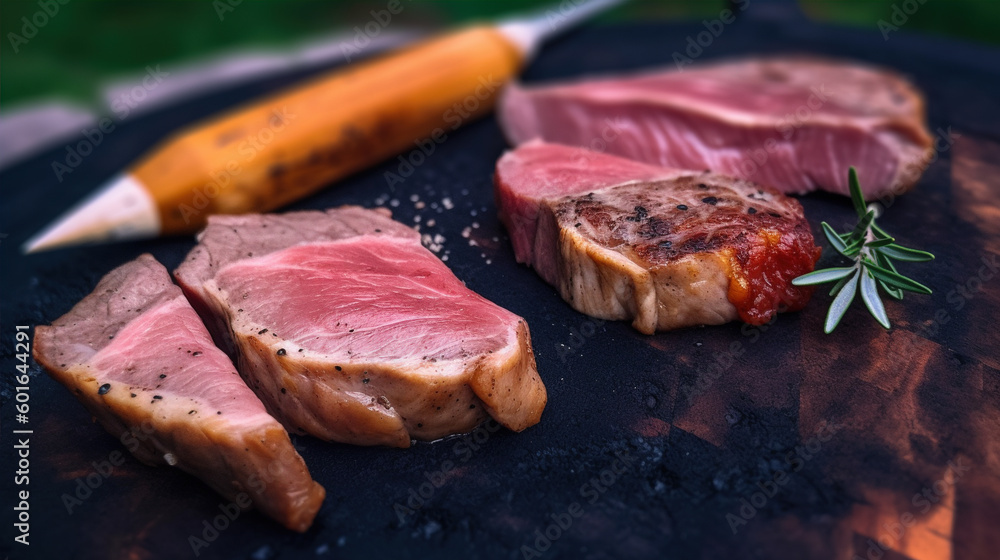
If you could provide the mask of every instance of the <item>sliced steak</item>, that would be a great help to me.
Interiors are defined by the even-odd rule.
[[[199,478],[224,497],[244,507],[252,505],[289,528],[301,532],[309,528],[324,498],[325,490],[312,479],[303,460],[294,449],[288,435],[238,375],[228,357],[214,345],[206,329],[177,286],[172,284],[167,270],[150,255],[145,255],[106,274],[94,291],[51,325],[36,328],[34,356],[54,378],[71,390],[110,433],[130,443],[129,450],[145,464],[175,466]]]
[[[174,274],[186,293],[213,317],[219,343],[232,350],[243,376],[268,407],[288,428],[329,440],[365,445],[409,446],[411,438],[429,440],[471,430],[490,415],[510,429],[519,431],[538,422],[546,401],[546,391],[537,373],[526,321],[467,289],[438,258],[420,244],[419,234],[378,211],[346,206],[339,209],[273,215],[213,216],[199,238],[200,242]]]
[[[745,181],[712,173],[671,170],[577,148],[533,141],[505,154],[497,163],[494,186],[501,220],[510,232],[517,260],[535,268],[576,309],[591,316],[616,320],[631,319],[635,328],[644,333],[695,325],[724,323],[738,318],[753,325],[768,322],[776,311],[802,309],[812,293],[810,288],[791,286],[791,279],[812,270],[820,253],[798,202],[775,191]]]
[[[595,79],[530,88],[511,85],[504,91],[499,106],[500,122],[509,140],[515,145],[537,137],[555,143],[594,148],[647,163],[682,169],[710,170],[768,185],[786,193],[803,193],[817,189],[848,195],[847,168],[855,166],[868,198],[904,192],[916,184],[932,153],[932,139],[926,129],[924,103],[915,87],[893,72],[850,62],[797,57],[744,59],[696,66],[680,71],[662,71],[619,78]]]

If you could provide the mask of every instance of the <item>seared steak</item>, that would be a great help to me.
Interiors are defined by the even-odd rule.
[[[535,138],[563,144],[597,148],[612,154],[653,164],[682,169],[710,170],[768,185],[786,193],[803,193],[817,189],[848,195],[847,168],[855,166],[868,198],[905,192],[917,182],[932,152],[932,140],[926,129],[924,103],[915,87],[893,72],[854,63],[808,58],[772,58],[746,59],[624,77],[527,88],[511,85],[505,91],[499,105],[500,123],[513,145]]]
[[[496,164],[495,187],[500,217],[510,233],[518,261],[531,265],[548,282],[557,287],[564,299],[580,312],[606,319],[631,319],[635,328],[643,333],[701,324],[719,324],[738,319],[757,325],[769,321],[776,311],[802,309],[812,290],[791,285],[791,279],[812,270],[819,253],[799,202],[774,191],[745,181],[707,172],[679,171],[649,165],[582,149],[533,141],[505,154]]]
[[[199,237],[200,242],[174,274],[187,294],[213,317],[219,343],[233,351],[242,375],[269,408],[288,428],[329,440],[366,445],[409,446],[411,438],[429,440],[471,430],[490,415],[508,428],[519,431],[538,422],[546,401],[546,391],[538,376],[526,321],[468,290],[439,259],[421,245],[418,233],[380,212],[347,206],[339,209],[271,215],[214,216]]]
[[[94,291],[50,326],[36,328],[34,356],[54,378],[71,390],[110,433],[117,437],[129,437],[131,453],[146,464],[175,466],[200,478],[221,495],[244,507],[249,503],[292,530],[305,531],[311,524],[323,500],[325,490],[313,480],[282,426],[267,413],[263,405],[237,374],[231,361],[214,344],[203,324],[163,267],[151,255],[145,255],[106,274]]]

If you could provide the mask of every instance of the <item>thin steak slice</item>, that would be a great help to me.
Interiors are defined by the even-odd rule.
[[[345,206],[337,209],[279,214],[211,217],[196,246],[174,274],[185,291],[205,312],[217,318],[215,335],[222,345],[233,350],[240,372],[272,413],[290,429],[330,440],[363,445],[409,446],[411,438],[429,440],[471,430],[490,415],[510,429],[520,431],[538,422],[546,401],[546,391],[537,373],[526,321],[467,289],[441,261],[420,244],[419,234],[378,211]]]
[[[512,85],[505,89],[499,105],[500,122],[509,140],[516,145],[535,138],[562,144],[588,147],[643,162],[680,169],[706,169],[771,186],[785,193],[803,193],[818,189],[848,195],[847,168],[855,166],[868,199],[905,192],[919,179],[932,153],[932,139],[926,129],[924,101],[914,86],[893,72],[856,63],[800,57],[750,58],[691,67],[680,71],[661,71],[618,78],[597,79],[529,88]]]
[[[702,324],[719,324],[738,319],[759,325],[770,320],[776,311],[802,309],[811,295],[812,289],[792,286],[790,280],[812,270],[820,253],[798,202],[777,192],[745,181],[707,172],[671,170],[573,147],[533,141],[505,154],[497,163],[494,183],[500,218],[510,233],[517,260],[530,265],[578,311],[605,319],[632,319],[634,328],[644,333]]]
[[[201,321],[163,266],[147,254],[108,273],[89,296],[51,325],[36,328],[34,357],[54,378],[71,390],[111,434],[131,442],[128,449],[142,462],[152,465],[169,464],[200,478],[221,495],[243,507],[253,506],[294,531],[309,529],[326,493],[312,478],[282,426],[268,414],[260,401],[239,377],[231,361],[215,345]]]

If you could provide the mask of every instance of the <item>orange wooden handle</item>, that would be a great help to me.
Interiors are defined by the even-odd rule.
[[[490,27],[475,27],[406,49],[395,54],[343,70],[184,131],[167,141],[131,171],[150,192],[160,208],[162,234],[196,232],[211,213],[239,213],[271,210],[309,194],[349,174],[425,142],[438,142],[455,128],[490,111],[501,86],[517,73],[524,58],[504,37]]]

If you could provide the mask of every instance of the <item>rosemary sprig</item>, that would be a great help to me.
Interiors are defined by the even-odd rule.
[[[904,291],[927,294],[931,293],[930,289],[916,281],[899,274],[893,261],[912,262],[921,262],[935,259],[931,253],[901,246],[875,222],[879,209],[877,205],[866,206],[855,168],[851,167],[849,171],[849,182],[851,199],[860,221],[850,232],[838,233],[825,221],[821,224],[824,235],[835,250],[841,255],[854,261],[852,266],[818,270],[795,278],[792,283],[799,286],[837,282],[830,294],[834,298],[827,315],[824,328],[825,333],[829,334],[836,328],[859,290],[865,305],[873,317],[886,329],[891,327],[879,294],[879,286],[892,298],[902,300]]]

